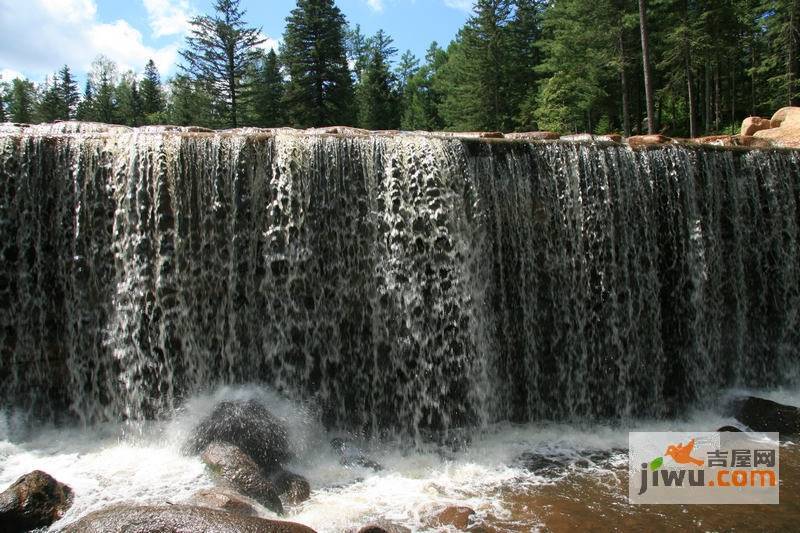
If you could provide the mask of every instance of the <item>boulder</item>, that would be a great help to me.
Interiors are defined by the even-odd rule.
[[[715,430],[718,432],[742,432],[742,430],[734,426],[727,425]]]
[[[731,403],[732,413],[737,420],[754,431],[765,432],[777,432],[782,435],[800,435],[800,411],[797,407],[785,405],[766,399],[751,396],[735,398]]]
[[[264,519],[250,516],[243,516],[224,511],[202,507],[181,505],[165,506],[143,506],[115,505],[88,514],[65,528],[63,533],[182,533],[186,532],[197,533],[315,533],[311,528],[297,523]]]
[[[305,501],[310,497],[311,490],[309,482],[304,477],[284,469],[271,476],[270,480],[283,501],[289,505],[296,505]]]
[[[467,530],[476,514],[474,510],[465,506],[448,506],[435,514],[430,521],[430,525],[434,527],[451,527],[460,530]]]
[[[213,442],[201,453],[201,458],[217,479],[232,489],[254,499],[262,505],[275,512],[282,514],[283,508],[276,489],[272,482],[267,478],[259,467],[249,456],[236,446],[230,444]]]
[[[411,533],[411,529],[383,520],[381,520],[376,522],[365,525],[358,530],[358,533]]]
[[[561,137],[559,133],[548,131],[535,131],[531,132],[515,132],[506,134],[505,137],[509,139],[530,140],[556,140]]]
[[[764,130],[772,128],[772,124],[771,120],[759,117],[751,116],[744,119],[740,132],[740,136],[751,136],[758,131]]]
[[[61,518],[72,505],[73,497],[73,492],[71,488],[59,482],[45,472],[36,470],[20,477],[0,495],[0,531],[27,531],[48,526]]]
[[[641,135],[628,137],[627,141],[630,147],[639,147],[663,144],[669,143],[673,140],[663,135],[657,134],[651,135]]]
[[[188,499],[185,503],[187,505],[211,508],[245,516],[257,516],[255,501],[234,491],[224,488],[214,488],[210,489],[203,489],[198,491]]]
[[[766,130],[759,131],[754,134],[754,138],[772,141],[775,146],[790,148],[796,148],[800,147],[800,126],[793,126],[784,124],[779,127]]]
[[[284,425],[262,404],[255,400],[246,401],[222,401],[214,409],[194,430],[185,447],[189,453],[200,454],[211,442],[227,443],[237,447],[250,457],[268,474],[277,470],[280,465],[291,459],[292,455],[289,445],[288,433]]]
[[[784,124],[789,125],[793,123],[798,124],[798,120],[800,120],[800,107],[792,107],[791,106],[782,108],[775,112],[771,119],[772,127],[774,128],[783,126]]]

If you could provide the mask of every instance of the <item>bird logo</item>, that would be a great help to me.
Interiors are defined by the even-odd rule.
[[[697,466],[704,466],[704,461],[691,456],[695,443],[695,439],[691,439],[685,446],[680,443],[676,445],[669,445],[664,455],[671,457],[677,464],[693,464]]]

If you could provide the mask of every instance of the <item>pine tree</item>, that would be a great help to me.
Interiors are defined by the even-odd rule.
[[[397,79],[391,71],[390,64],[391,58],[397,53],[397,49],[392,46],[393,40],[383,30],[379,30],[374,37],[369,40],[369,59],[366,65],[362,80],[357,89],[357,97],[359,109],[359,124],[362,128],[375,130],[382,129],[396,129],[400,126],[399,105],[399,96],[396,89]]]
[[[19,123],[31,123],[33,120],[33,114],[36,96],[36,92],[34,84],[30,80],[17,78],[11,81],[11,87],[8,102],[7,112],[12,122]]]
[[[123,75],[115,91],[115,95],[117,103],[117,108],[118,120],[123,124],[134,127],[142,125],[144,122],[143,102],[134,73],[129,71]]]
[[[39,89],[39,95],[38,102],[35,113],[36,122],[53,122],[62,118],[61,114],[63,107],[60,95],[59,87],[55,80],[48,77]]]
[[[202,81],[192,79],[184,75],[177,75],[170,83],[170,95],[166,111],[167,118],[170,123],[184,126],[193,125],[213,128],[219,126],[219,119],[213,115],[213,97],[211,93]]]
[[[68,66],[64,65],[58,74],[57,81],[58,90],[61,106],[59,118],[63,120],[68,120],[74,118],[80,99],[76,82],[72,75]]]
[[[290,121],[294,125],[300,127],[352,124],[353,116],[353,85],[347,62],[345,39],[346,20],[332,0],[297,0],[297,6],[288,17],[281,57],[289,77],[285,98]]]
[[[254,81],[251,95],[252,113],[253,117],[252,124],[259,127],[278,127],[285,124],[285,116],[283,103],[284,89],[284,81],[280,71],[277,54],[272,48],[267,54],[263,54],[254,67]]]
[[[5,102],[5,84],[0,81],[0,123],[7,121],[6,113],[5,108],[6,107]]]
[[[77,107],[76,114],[76,119],[83,121],[92,121],[96,120],[94,113],[94,88],[90,79],[86,80],[83,96]]]
[[[638,0],[640,21],[641,47],[642,51],[643,71],[646,100],[647,116],[647,127],[649,135],[656,133],[656,124],[654,96],[654,90],[652,78],[652,71],[650,53],[650,45],[649,38],[646,0]]]
[[[447,52],[440,48],[437,43],[433,42],[426,53],[425,62],[408,80],[405,86],[404,95],[404,108],[402,112],[401,127],[406,130],[422,130],[426,131],[441,130],[445,128],[445,123],[439,112],[448,86],[442,80],[442,72],[448,61]]]
[[[94,60],[89,77],[92,86],[95,92],[93,100],[92,111],[92,119],[109,124],[117,123],[118,119],[118,104],[115,92],[118,77],[116,64],[105,56],[101,55]]]
[[[148,122],[155,122],[159,121],[159,116],[164,110],[164,100],[159,72],[153,60],[151,58],[147,63],[144,70],[144,75],[139,85],[142,101],[142,110]]]
[[[248,27],[244,21],[245,10],[239,8],[240,0],[216,0],[214,4],[215,15],[211,16],[199,16],[191,20],[191,35],[186,39],[187,48],[179,53],[188,62],[184,69],[194,78],[202,81],[211,89],[222,114],[227,117],[227,126],[236,127],[239,121],[238,112],[241,98],[246,89],[242,83],[248,68],[258,57],[258,46],[266,40],[261,35],[261,29]]]

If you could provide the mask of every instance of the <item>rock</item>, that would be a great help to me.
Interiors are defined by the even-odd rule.
[[[290,451],[288,433],[284,425],[274,417],[264,405],[255,400],[246,401],[224,401],[219,403],[210,415],[203,420],[194,431],[185,447],[189,453],[199,454],[212,442],[228,443],[239,448],[256,462],[268,475],[282,464],[291,459],[292,455]]]
[[[780,404],[773,401],[751,396],[734,399],[731,403],[733,416],[740,422],[755,431],[764,432],[777,432],[782,435],[800,435],[800,411],[797,407]]]
[[[340,463],[345,466],[351,467],[358,466],[371,469],[377,472],[382,470],[383,468],[380,464],[366,457],[361,449],[351,443],[340,438],[335,438],[330,441],[331,446],[340,456]]]
[[[673,140],[663,135],[657,134],[651,135],[641,135],[628,137],[627,140],[628,144],[633,148],[670,143]]]
[[[276,489],[272,482],[267,478],[257,464],[245,453],[237,447],[230,444],[213,442],[200,454],[202,459],[216,477],[229,487],[255,500],[272,511],[282,514],[283,508]]]
[[[357,533],[411,533],[411,529],[387,521],[381,520],[380,521],[366,525],[359,529]]]
[[[255,501],[247,497],[225,488],[200,489],[184,503],[193,506],[205,507],[224,511],[244,516],[257,516]]]
[[[506,134],[505,137],[509,139],[530,140],[557,140],[562,136],[558,133],[549,131],[535,131],[531,132],[515,132]]]
[[[582,133],[578,134],[572,134],[562,135],[559,139],[563,141],[574,142],[590,142],[595,140],[595,136],[591,134],[587,133]]]
[[[479,136],[481,138],[503,138],[505,137],[503,133],[501,132],[481,132]]]
[[[20,477],[0,495],[0,531],[27,531],[48,526],[61,518],[72,505],[73,497],[73,492],[70,487],[59,482],[45,472],[36,470]]]
[[[595,140],[599,142],[603,142],[622,143],[623,139],[622,135],[618,134],[606,134],[600,135],[595,136]]]
[[[790,123],[797,123],[798,119],[800,119],[800,107],[790,107],[784,107],[775,112],[771,119],[772,127],[774,128],[783,126],[784,124],[789,125]],[[789,120],[789,116],[793,116],[791,122]]]
[[[796,148],[800,147],[800,126],[790,126],[784,124],[777,128],[759,131],[754,134],[755,138],[772,141],[775,146],[790,148]]]
[[[471,521],[476,515],[474,510],[465,506],[449,506],[435,514],[431,522],[432,527],[452,527],[461,530],[466,530],[469,526]]]
[[[530,452],[526,452],[517,458],[516,462],[520,463],[523,467],[537,475],[550,479],[559,477],[565,473],[568,467],[568,462],[565,460],[558,460],[538,453]]]
[[[755,132],[772,128],[772,120],[759,117],[752,116],[745,119],[744,120],[741,127],[740,134],[742,136],[752,136]]]
[[[310,497],[310,485],[306,478],[286,470],[282,470],[271,477],[273,485],[278,493],[288,505],[296,505],[305,501]]]
[[[720,146],[731,147],[741,146],[755,148],[770,148],[774,145],[770,140],[751,136],[729,135],[715,135],[696,138],[690,141],[701,144],[708,144]]]
[[[752,136],[744,136],[737,138],[738,145],[753,148],[765,149],[772,148],[774,145],[772,141],[768,139]]]
[[[179,505],[167,506],[141,506],[115,505],[91,513],[66,527],[63,533],[235,533],[315,533],[311,528],[297,523],[263,519],[257,517],[243,516],[215,509],[203,507]]]
[[[718,432],[742,432],[742,430],[734,426],[727,425],[715,430]]]

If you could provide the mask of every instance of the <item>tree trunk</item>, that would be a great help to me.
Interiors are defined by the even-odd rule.
[[[793,106],[797,105],[798,100],[796,96],[796,81],[798,76],[797,69],[797,59],[796,55],[798,23],[797,19],[798,15],[798,2],[794,1],[790,10],[788,28],[788,39],[787,46],[788,50],[787,57],[787,78],[788,100],[788,105]]]
[[[697,138],[696,112],[696,107],[694,91],[694,83],[691,65],[691,50],[687,50],[685,57],[685,72],[687,84],[687,93],[689,113],[689,129],[691,138]]]
[[[653,87],[651,75],[651,71],[649,51],[649,38],[646,21],[647,21],[645,0],[638,0],[639,8],[643,66],[645,93],[647,106],[648,134],[654,134],[656,130]]]
[[[714,68],[714,76],[715,92],[714,96],[715,114],[715,132],[720,132],[721,116],[722,112],[721,107],[721,88],[719,68],[719,59],[717,59]]]
[[[626,73],[626,61],[624,43],[624,35],[621,27],[618,34],[620,61],[620,77],[622,96],[622,104],[623,126],[624,135],[627,137],[631,135],[629,102],[628,85]]]
[[[735,63],[729,58],[730,86],[730,93],[731,107],[730,111],[731,123],[731,135],[735,135],[735,97],[736,91],[735,68]]]
[[[705,65],[705,70],[704,113],[705,125],[704,130],[707,135],[711,130],[711,103],[712,99],[711,92],[712,94],[711,83],[711,66],[707,61]]]

